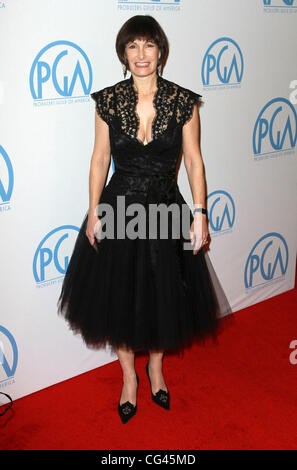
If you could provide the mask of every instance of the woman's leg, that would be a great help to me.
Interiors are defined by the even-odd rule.
[[[121,348],[117,348],[116,351],[122,368],[123,376],[123,386],[121,395],[120,400],[120,405],[129,400],[133,405],[136,405],[136,394],[137,384],[136,375],[134,367],[134,358],[135,354],[133,350]]]
[[[164,351],[158,352],[156,352],[150,351],[149,370],[149,374],[151,382],[152,392],[154,395],[159,389],[163,389],[167,392],[168,390],[165,383],[162,372],[162,363]]]

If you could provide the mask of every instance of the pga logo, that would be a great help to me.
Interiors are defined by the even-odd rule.
[[[244,64],[243,55],[239,46],[234,40],[228,37],[223,37],[216,40],[210,45],[203,58],[201,76],[202,74],[202,82],[204,86],[217,85],[228,85],[241,83],[244,69]]]
[[[297,114],[295,108],[286,98],[279,97],[271,100],[262,108],[256,120],[253,131],[252,143],[254,156],[294,149],[297,138]]]
[[[34,100],[64,98],[83,96],[89,95],[92,84],[92,70],[89,58],[85,52],[75,43],[69,41],[60,40],[51,43],[42,48],[33,61],[30,72],[29,82],[31,94]]]
[[[0,381],[11,379],[15,374],[18,362],[18,350],[16,341],[12,334],[8,329],[1,325],[0,326]]]
[[[293,6],[295,0],[263,0],[264,4],[264,6]]]
[[[209,194],[207,198],[208,202],[208,216],[210,229],[210,233],[214,234],[219,232],[221,233],[229,230],[233,227],[235,220],[235,206],[234,201],[230,194],[223,190],[218,190]]]
[[[0,144],[0,207],[3,207],[9,203],[11,199],[14,185],[14,176],[13,167],[10,159],[7,153],[4,148]]]
[[[246,289],[253,288],[283,278],[287,270],[289,258],[288,246],[283,236],[275,232],[271,232],[261,237],[254,245],[247,259],[244,271],[244,284]]]
[[[64,276],[67,270],[71,253],[79,231],[78,227],[71,225],[65,225],[58,227],[48,233],[41,241],[38,246],[34,255],[33,264],[33,273],[36,283],[39,284],[46,282],[55,280]]]

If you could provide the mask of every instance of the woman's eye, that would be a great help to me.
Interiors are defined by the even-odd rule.
[[[152,47],[154,47],[154,44],[152,43],[147,43],[147,46]],[[132,45],[128,46],[129,50],[131,48],[135,48],[135,45],[134,44],[130,44]]]

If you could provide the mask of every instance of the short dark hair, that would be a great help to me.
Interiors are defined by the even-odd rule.
[[[135,15],[127,20],[123,25],[119,31],[116,38],[116,52],[121,63],[129,70],[129,65],[127,60],[125,57],[125,47],[130,41],[134,41],[136,39],[142,39],[151,40],[156,43],[161,53],[157,66],[161,65],[161,69],[160,73],[162,74],[169,52],[169,43],[166,34],[156,19],[149,15]]]

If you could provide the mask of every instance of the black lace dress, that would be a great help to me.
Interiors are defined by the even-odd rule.
[[[164,204],[168,207],[172,202],[187,208],[189,219],[188,230],[193,219],[192,212],[180,193],[176,178],[176,171],[182,144],[182,128],[192,115],[194,105],[202,96],[157,75],[157,91],[154,98],[155,116],[152,126],[152,140],[145,145],[138,138],[139,117],[136,112],[138,96],[131,77],[91,94],[95,102],[96,110],[109,127],[111,152],[116,170],[101,193],[100,204],[107,203],[114,209],[114,237],[104,237],[97,245],[97,252],[90,244],[86,235],[87,213],[82,222],[63,282],[58,304],[58,313],[62,314],[75,334],[80,334],[88,348],[100,348],[108,345],[113,349],[117,347],[127,347],[135,350],[158,350],[179,349],[196,339],[201,340],[210,335],[216,337],[220,317],[233,313],[207,253],[202,247],[195,256],[192,250],[183,250],[183,242],[189,243],[189,237],[184,237],[181,226],[181,216],[175,223],[180,224],[180,237],[173,236],[170,230],[167,239],[161,238],[159,230],[156,238],[122,236],[117,236],[119,225],[117,218],[117,197],[121,195],[125,210],[131,203],[141,203],[148,215],[149,204]],[[124,228],[136,216],[125,215]]]

